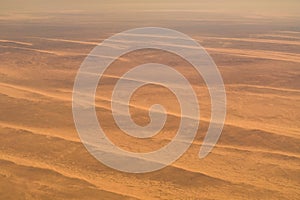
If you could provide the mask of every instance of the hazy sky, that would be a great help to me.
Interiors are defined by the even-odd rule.
[[[298,15],[300,8],[300,0],[253,0],[249,1],[239,0],[216,0],[214,1],[206,0],[131,0],[67,0],[0,0],[0,10],[1,14],[7,14],[17,12],[50,12],[73,11],[92,12],[115,11],[124,10],[122,11],[137,10],[170,10],[177,11],[175,10],[188,11],[206,11],[226,12],[252,14],[271,15]]]

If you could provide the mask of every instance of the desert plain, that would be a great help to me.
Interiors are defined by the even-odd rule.
[[[6,200],[27,199],[199,199],[207,200],[218,199],[231,199],[238,200],[251,199],[300,200],[300,18],[291,16],[264,15],[224,14],[217,12],[199,12],[187,10],[143,10],[132,12],[128,10],[118,13],[112,9],[97,13],[88,13],[79,11],[34,13],[26,13],[0,16],[0,151],[0,199]],[[136,139],[121,132],[113,121],[110,104],[113,86],[122,74],[136,65],[151,62],[162,63],[171,66],[183,74],[191,83],[199,100],[200,112],[200,125],[194,142],[183,156],[170,165],[158,171],[142,174],[132,174],[117,171],[106,166],[94,158],[86,149],[80,140],[75,127],[72,114],[72,93],[74,80],[78,69],[85,58],[96,45],[113,34],[132,28],[147,26],[164,27],[180,31],[190,36],[201,44],[214,60],[223,78],[227,97],[227,116],[222,134],[217,144],[207,157],[199,160],[198,153],[207,130],[211,113],[209,93],[203,80],[186,61],[175,55],[155,50],[148,50],[132,52],[115,61],[102,78],[97,91],[96,109],[99,120],[108,137],[117,145],[126,150],[136,152],[146,152],[161,148],[173,138],[180,121],[178,103],[174,96],[168,89],[152,84],[141,87],[132,97],[129,109],[136,124],[145,125],[149,123],[148,108],[155,103],[163,104],[168,112],[166,125],[159,134],[147,139]]]

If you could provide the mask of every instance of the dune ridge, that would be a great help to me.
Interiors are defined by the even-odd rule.
[[[39,160],[35,160],[35,158],[31,156],[30,157],[26,156],[26,157],[20,155],[20,157],[16,153],[20,151],[16,150],[15,154],[10,150],[7,152],[11,152],[8,155],[2,151],[1,158],[2,159],[4,159],[12,161],[18,163],[22,163],[22,165],[26,165],[31,166],[34,162],[36,167],[40,167],[48,169],[50,166],[50,169],[57,171],[57,172],[62,174],[68,176],[81,179],[83,178],[82,175],[75,175],[74,172],[67,170],[67,171],[60,167],[56,165],[55,169],[52,163],[51,165],[42,163],[41,164]],[[199,174],[199,171],[195,171],[189,168],[184,167],[176,165],[174,166],[177,170],[178,169],[186,170],[195,173]],[[82,179],[97,185],[99,184],[99,182],[92,179],[91,180],[87,179],[86,178]],[[115,192],[114,191],[108,190],[102,185],[101,184],[100,188],[111,192]],[[44,140],[48,140],[45,136],[41,136],[42,138],[40,139]],[[251,187],[255,187],[256,188],[257,186],[251,184],[251,183],[247,183],[251,185]],[[22,139],[22,143],[29,139],[27,135],[28,139]],[[21,134],[27,134],[25,135],[31,134],[29,133],[18,133]],[[263,185],[260,185],[259,188],[264,188]],[[65,142],[64,140],[60,140],[61,142]],[[229,183],[232,184],[239,184],[237,183]],[[226,184],[229,185],[228,181]],[[276,188],[279,189],[280,187]],[[78,145],[80,145],[79,142]],[[73,146],[70,144],[69,144],[69,145]],[[13,153],[12,155],[10,154]],[[34,155],[37,156],[39,155]]]

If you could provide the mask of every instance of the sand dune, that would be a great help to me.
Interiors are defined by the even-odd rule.
[[[290,39],[294,39],[299,40],[300,38],[300,36],[295,36],[280,34],[258,34],[254,36],[259,37],[264,37],[279,38]]]
[[[42,90],[30,88],[22,86],[13,85],[4,83],[0,83],[0,86],[15,89],[17,93],[17,91],[21,91],[29,94],[25,95],[24,93],[22,98],[33,99],[34,102],[37,98],[32,96],[31,98],[32,94],[36,95],[40,95],[42,97],[59,101],[69,102],[71,101],[72,91],[63,89],[55,88],[55,90],[44,91]],[[299,99],[297,94],[300,90],[282,88],[270,87],[255,85],[246,85],[240,84],[238,85],[230,85],[226,86],[229,95],[243,94],[247,96],[251,95],[255,97],[253,98],[261,97],[260,93],[245,90],[244,88],[262,89],[266,89],[271,90],[263,96],[267,97],[272,98],[276,97],[288,100],[290,99],[286,95],[280,93],[276,95],[272,94],[272,90],[283,92],[293,92],[289,95],[295,96],[295,100]],[[272,132],[276,134],[284,135],[287,134],[290,136],[298,138],[300,137],[297,133],[297,129],[287,126],[281,128],[275,124],[269,124],[264,123],[252,122],[246,120],[242,120],[238,119],[239,124],[235,124],[234,120],[227,120],[226,124],[240,127],[244,127],[248,129],[254,128]],[[110,112],[111,108],[110,105],[111,99],[105,96],[96,96],[96,107],[104,109]],[[129,105],[133,108],[140,109],[138,110],[148,111],[148,107],[137,103]],[[180,117],[180,113],[169,111],[167,113],[172,116],[176,117]],[[208,122],[210,118],[202,116],[201,120]],[[108,75],[105,77],[116,78],[118,77]],[[3,90],[2,94],[10,94],[4,91],[8,90]],[[235,88],[241,88],[238,90],[232,90]],[[121,104],[125,104],[125,102],[117,102]],[[209,106],[210,104],[203,102]],[[14,93],[12,90],[10,93]],[[241,92],[242,88],[244,90]],[[189,117],[188,115],[184,117]],[[201,98],[201,96],[198,97]]]
[[[57,56],[61,55],[63,55],[58,52],[46,50],[38,49],[23,47],[19,47],[4,45],[0,45],[0,47],[5,48],[10,48],[23,50],[32,51],[40,53],[43,53],[55,55]]]
[[[214,48],[204,48],[210,52],[214,53],[231,54],[237,56],[253,58],[266,59],[284,61],[300,63],[300,59],[299,54],[287,53],[280,52],[276,51],[254,50],[238,49],[215,48]]]
[[[229,85],[227,86],[234,87],[245,87],[250,88],[265,89],[278,91],[285,92],[300,93],[300,90],[296,89],[284,88],[272,87],[268,86],[254,85],[238,84],[234,84],[236,85]]]
[[[86,175],[91,174],[91,170],[95,170],[98,168],[90,169],[86,172],[82,171],[75,174],[67,168],[63,167],[65,162],[58,158],[54,158],[58,152],[51,150],[54,148],[59,150],[60,146],[68,146],[70,151],[71,155],[74,150],[80,150],[82,148],[76,147],[75,149],[72,147],[76,144],[64,140],[52,138],[46,138],[43,136],[37,136],[33,135],[29,132],[13,132],[9,131],[9,135],[6,134],[6,139],[1,143],[7,145],[10,137],[20,138],[17,146],[11,146],[8,154],[2,151],[1,155],[1,159],[7,160],[24,165],[29,167],[33,166],[34,167],[41,168],[49,170],[53,170],[59,173],[64,175],[64,176],[86,181],[103,189],[107,191],[111,191],[112,185],[105,186],[96,179]],[[181,170],[185,170],[181,172],[187,176],[187,172],[192,174],[189,175],[192,177],[202,177],[201,180],[203,181],[207,180],[209,184],[219,185],[223,187],[226,186],[235,187],[239,187],[238,181],[235,183],[231,181],[225,181],[218,178],[214,178],[210,176],[204,175],[197,170],[193,169],[194,164],[184,165],[187,161],[187,159],[183,164],[182,162],[183,168],[181,169],[180,164],[176,164],[179,168],[175,167],[176,171],[174,175],[179,174]],[[48,159],[40,158],[39,159],[39,155],[34,154],[35,145],[37,147],[44,144],[48,140],[54,140],[56,144],[56,147],[52,147],[47,151]],[[253,188],[256,192],[261,191],[267,192],[263,184],[257,184],[253,185],[249,179],[248,188]],[[31,148],[28,148],[29,143],[25,142],[31,140],[32,136],[33,136],[37,139],[35,144],[31,144]],[[278,186],[274,188],[274,190],[268,189],[271,194],[273,192],[278,193],[277,190],[281,188]],[[182,184],[186,182],[179,177],[173,180],[181,180],[183,181],[173,183],[177,184]],[[119,184],[117,179],[112,180],[118,182],[112,182],[109,184]],[[57,160],[56,164],[52,163],[52,159]],[[174,169],[169,167],[165,170],[169,171]],[[104,175],[109,171],[106,170],[101,173]],[[216,153],[214,150],[213,154],[218,155],[218,147]],[[73,160],[78,165],[80,161]],[[51,159],[51,152],[55,153]],[[128,195],[128,192],[120,194],[124,195]],[[81,146],[79,142],[75,146]],[[138,193],[133,196],[139,197]],[[191,165],[192,169],[186,167]],[[160,179],[158,176],[154,179]],[[84,171],[84,168],[80,169]],[[65,157],[61,157],[62,159]]]
[[[60,199],[65,198],[80,199],[85,198],[87,194],[92,199],[98,199],[100,196],[106,199],[137,199],[135,198],[106,191],[99,189],[93,185],[81,179],[74,178],[65,176],[55,171],[49,169],[36,167],[24,165],[24,163],[19,164],[9,160],[1,159],[0,162],[2,167],[11,169],[9,173],[13,171],[15,176],[19,176],[23,178],[23,179],[12,177],[6,185],[2,185],[1,190],[3,192],[8,189],[9,191],[11,187],[15,187],[14,193],[13,197],[8,193],[1,195],[1,198],[9,199],[22,198],[25,191],[27,194],[27,198],[33,198],[34,195],[36,198],[51,199]],[[35,182],[44,186],[45,190],[38,193],[37,195],[33,189],[30,193],[25,189],[22,190],[21,188],[28,187],[34,187],[34,183],[28,183],[25,178],[29,176],[34,176]],[[60,184],[61,183],[73,186],[68,189],[69,190],[65,190]],[[56,197],[49,197],[49,189],[56,192]],[[7,172],[1,171],[0,173],[5,177]],[[6,180],[6,178],[1,177],[2,180]],[[19,188],[16,188],[16,186],[22,186]],[[26,182],[25,184],[22,182]]]
[[[36,37],[32,37],[34,38],[44,40],[59,42],[74,43],[78,44],[91,45],[97,45],[100,43],[98,42],[90,42],[84,41],[72,40],[64,39],[56,38],[52,38]]]
[[[10,40],[6,40],[0,39],[0,42],[5,43],[11,43],[23,45],[27,46],[31,46],[34,44],[31,43],[18,41]]]
[[[36,101],[37,97],[32,97],[31,98],[32,94],[42,96],[38,98],[41,100],[41,97],[48,99],[52,99],[58,101],[71,102],[72,91],[63,89],[56,88],[55,90],[44,91],[37,89],[3,83],[0,83],[0,86],[13,89],[17,91],[25,92],[21,98],[29,100]],[[247,120],[234,119],[236,120],[227,120],[226,124],[237,127],[243,127],[249,129],[255,128],[260,130],[272,132],[272,133],[282,135],[287,135],[296,138],[300,137],[298,133],[297,129],[287,126],[281,128],[275,124],[270,124],[254,122]],[[111,111],[111,106],[110,104],[111,100],[109,97],[101,96],[96,96],[96,107],[103,109],[109,112]],[[282,92],[297,92],[300,90],[289,89],[270,87],[250,85],[229,85],[233,88],[240,87],[245,88],[252,88],[267,89],[274,90]],[[141,104],[131,103],[130,106],[136,109],[148,112],[149,107]],[[259,97],[262,95],[259,93],[243,91],[242,93],[248,96],[251,95],[255,97]],[[175,117],[181,117],[180,113],[169,111],[168,110],[167,114]],[[229,93],[233,95],[237,94],[241,95],[241,90],[236,92],[230,90],[228,84],[227,88]],[[211,119],[201,116],[201,120],[207,122]],[[2,90],[1,94],[10,94],[4,91],[7,90]],[[272,98],[276,97],[273,93],[268,96]],[[125,102],[117,102],[120,104],[125,104]],[[114,76],[108,76],[106,77],[117,78]],[[295,99],[299,99],[296,94]],[[20,98],[17,96],[12,96],[12,97]],[[240,123],[233,122],[237,120]],[[277,96],[281,98],[281,94]],[[16,94],[11,91],[10,93]],[[189,116],[183,116],[189,118]],[[282,94],[283,98],[285,96]],[[198,97],[201,98],[201,96]]]
[[[293,34],[299,35],[300,33],[300,31],[288,31],[284,30],[286,31],[278,31],[279,33],[283,33],[290,34],[295,35]]]
[[[39,39],[51,41],[63,43],[71,43],[78,44],[89,45],[96,46],[100,44],[100,40],[99,42],[90,42],[86,41],[72,40],[56,38],[43,38],[39,37],[36,39]],[[109,44],[105,44],[109,47],[117,49],[122,49],[122,45],[120,44],[115,44],[111,43]],[[112,39],[111,41],[113,41]],[[104,45],[103,43],[102,45]],[[100,56],[99,54],[98,56]]]
[[[199,39],[204,40],[202,39],[217,40],[234,41],[246,42],[257,43],[265,43],[278,44],[295,45],[300,45],[300,41],[296,41],[282,40],[264,39],[258,38],[233,38],[215,37],[202,37]]]
[[[74,142],[79,144],[81,143],[78,137],[64,137],[60,134],[52,130],[33,128],[35,127],[29,127],[21,126],[17,124],[12,124],[4,123],[0,122],[0,127],[23,131],[36,135],[45,136],[47,136],[47,138],[53,138],[62,139],[66,141],[67,142]],[[216,148],[224,149],[228,149],[241,151],[248,152],[255,152],[259,153],[272,154],[285,157],[290,157],[300,159],[300,155],[297,151],[291,152],[287,152],[276,150],[269,150],[263,146],[262,146],[261,150],[260,148],[256,148],[244,146],[227,145],[217,144]],[[202,144],[202,142],[196,141],[193,142],[194,145],[198,145],[200,147]],[[164,137],[163,139],[169,141],[172,139]]]
[[[21,90],[21,91],[33,94],[36,94],[50,98],[54,98],[58,100],[67,101],[71,101],[71,99],[65,96],[65,98],[62,94],[58,94],[55,92],[50,92],[42,91],[37,89],[21,86],[15,85],[4,83],[0,83],[0,86],[13,89],[16,90]],[[1,91],[2,94],[5,94],[5,90]]]
[[[288,53],[277,51],[256,50],[244,49],[219,48],[204,47],[208,52],[227,54],[238,56],[253,58],[267,59],[293,62],[300,63],[299,54],[292,53]],[[238,41],[242,41],[254,43],[264,43],[281,44],[296,45],[300,45],[300,42],[296,41],[278,40],[265,39],[253,38],[234,38],[214,37],[201,37],[201,39],[219,40]],[[70,40],[54,38],[38,38],[51,41],[66,42],[80,44],[92,45],[96,46],[100,43],[74,40]],[[34,49],[25,48],[21,48],[17,47],[20,49],[30,50],[45,53],[51,53],[57,55],[84,55],[84,54],[60,52],[51,51]],[[117,48],[123,43],[127,41],[114,41],[120,44],[113,45],[111,44],[113,48]],[[150,34],[149,37],[153,37]],[[169,36],[167,39],[171,39]],[[14,47],[12,48],[18,48]],[[4,46],[7,47],[9,46]]]

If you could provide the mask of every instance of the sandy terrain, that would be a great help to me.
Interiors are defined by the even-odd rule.
[[[128,21],[127,25],[118,21],[122,17],[109,15],[104,19],[95,20],[100,16],[84,15],[73,18],[73,14],[67,15],[39,14],[29,19],[17,18],[0,18],[1,29],[0,38],[0,171],[0,199],[187,199],[235,199],[269,199],[292,200],[300,199],[300,23],[299,18],[284,18],[279,20],[247,18],[221,18],[212,14],[204,20],[197,15],[191,15],[176,22],[168,21],[174,13],[172,11],[169,18],[162,14],[162,20],[155,14],[153,19],[122,15],[124,21]],[[114,63],[101,80],[96,101],[98,116],[108,136],[114,143],[127,150],[138,152],[152,151],[165,145],[172,139],[178,127],[180,113],[177,101],[167,89],[149,84],[136,92],[131,101],[131,113],[136,123],[146,125],[149,121],[147,108],[157,100],[168,110],[168,119],[165,128],[155,137],[143,140],[131,137],[122,133],[113,121],[110,105],[111,90],[118,79],[125,71],[136,65],[154,61],[172,66],[186,76],[190,81],[199,98],[201,110],[200,125],[195,141],[184,155],[170,166],[158,171],[144,174],[134,174],[122,173],[107,167],[90,155],[80,141],[74,125],[71,105],[73,84],[76,72],[84,58],[98,42],[114,33],[139,26],[159,26],[177,29],[189,35],[200,42],[215,60],[223,77],[227,93],[227,116],[225,126],[219,142],[210,154],[204,159],[198,159],[199,148],[206,133],[210,116],[210,102],[207,89],[201,77],[197,76],[186,61],[169,53],[150,50],[128,54]],[[186,20],[195,18],[187,25]]]

